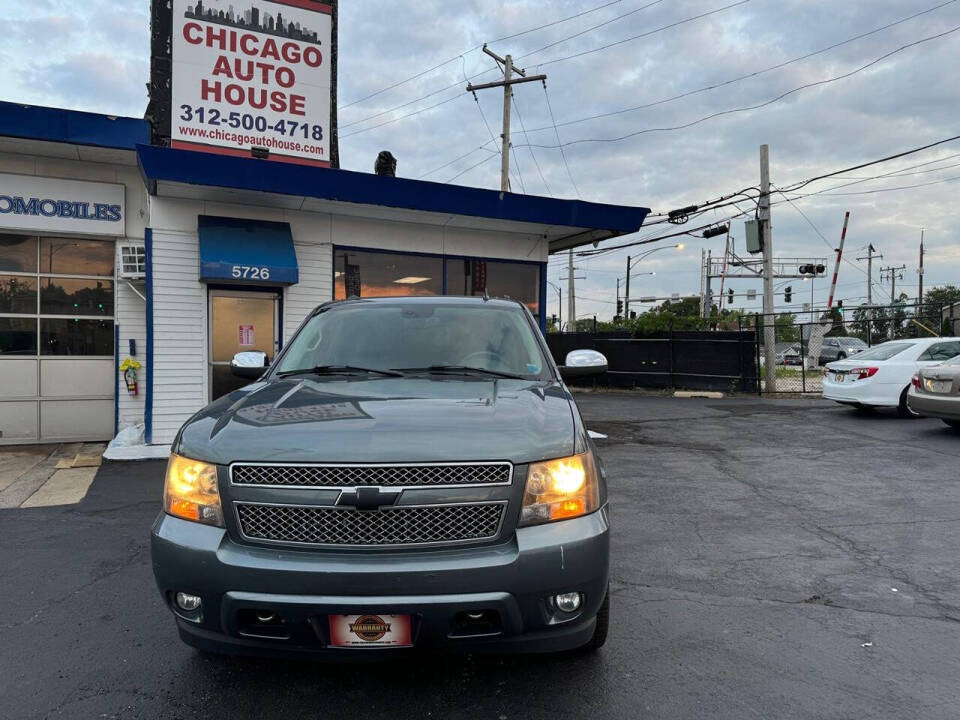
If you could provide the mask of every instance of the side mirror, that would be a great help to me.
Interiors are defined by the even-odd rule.
[[[564,365],[559,368],[561,375],[564,379],[578,378],[603,374],[608,371],[608,361],[604,355],[594,350],[574,350],[567,354]]]
[[[268,366],[268,358],[266,353],[258,351],[236,353],[230,364],[231,372],[234,376],[246,379],[256,380],[264,373]]]

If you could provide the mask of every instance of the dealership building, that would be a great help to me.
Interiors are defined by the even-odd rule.
[[[147,121],[0,102],[0,444],[110,439],[123,427],[144,423],[148,444],[169,445],[182,422],[208,402],[238,387],[228,368],[234,353],[261,349],[272,358],[317,304],[350,296],[489,294],[519,299],[545,324],[546,266],[549,254],[639,230],[648,210],[530,196],[328,168],[151,145]]]

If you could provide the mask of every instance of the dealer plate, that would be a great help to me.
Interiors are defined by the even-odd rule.
[[[410,615],[382,615],[367,613],[358,615],[330,615],[329,620],[331,646],[347,648],[408,647],[412,645]]]
[[[846,376],[845,374],[835,373],[835,377],[834,379],[836,383],[844,383],[845,381]]]
[[[949,394],[952,390],[952,381],[948,380],[934,380],[926,379],[925,384],[926,388],[929,392],[941,394]]]

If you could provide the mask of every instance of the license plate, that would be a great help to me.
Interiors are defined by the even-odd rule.
[[[928,391],[933,393],[946,394],[950,393],[952,390],[952,381],[946,380],[925,380],[925,386]]]
[[[835,378],[834,378],[836,383],[844,383],[845,381],[846,375],[837,373],[835,373]]]
[[[359,615],[329,615],[329,626],[332,647],[358,648],[385,647],[408,647],[412,645],[410,615],[380,615],[370,613]]]

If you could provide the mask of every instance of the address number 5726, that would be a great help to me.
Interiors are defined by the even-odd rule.
[[[232,277],[238,279],[268,280],[270,277],[270,269],[267,267],[261,267],[236,265],[232,267]]]

